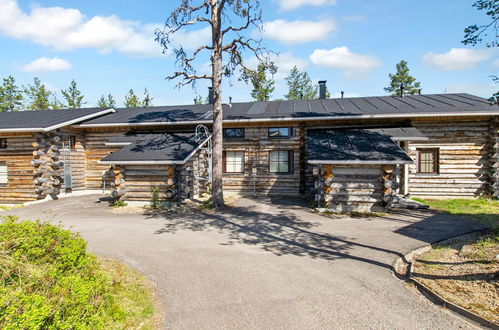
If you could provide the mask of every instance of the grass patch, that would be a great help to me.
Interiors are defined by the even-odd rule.
[[[489,225],[498,236],[499,234],[499,200],[483,198],[475,199],[461,199],[439,200],[427,200],[416,198],[413,199],[417,201],[431,206],[430,208],[473,219]]]
[[[31,221],[20,221],[15,217],[4,217],[4,222],[0,224],[0,329],[111,329],[140,328],[151,329],[155,327],[154,310],[154,302],[148,282],[142,275],[115,261],[102,259],[86,252],[86,242],[79,235],[64,229],[60,226],[47,223]]]
[[[13,206],[0,205],[0,211],[2,211],[16,209],[24,207],[22,204]]]
[[[452,241],[445,246],[436,246],[431,250],[418,257],[414,264],[414,271],[413,276],[433,291],[448,300],[495,323],[499,323],[499,286],[496,278],[499,273],[499,263],[495,256],[499,254],[499,240],[492,235],[479,236],[475,234],[466,236]]]

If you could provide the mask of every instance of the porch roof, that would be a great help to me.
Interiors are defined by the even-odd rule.
[[[409,164],[413,162],[409,155],[393,141],[390,136],[379,131],[381,129],[310,129],[307,134],[308,138],[307,142],[308,146],[308,162],[312,164],[405,164]]]
[[[198,142],[195,141],[193,133],[128,133],[108,141],[107,145],[123,145],[123,148],[105,157],[98,162],[102,164],[136,165],[169,164],[185,164],[195,152],[201,148],[207,140]]]

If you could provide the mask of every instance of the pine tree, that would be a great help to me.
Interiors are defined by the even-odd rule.
[[[61,109],[65,107],[65,105],[63,102],[59,101],[58,97],[57,97],[56,93],[52,93],[52,98],[50,104],[50,108],[54,110],[56,110]]]
[[[27,100],[26,108],[29,110],[48,110],[51,106],[50,98],[52,94],[52,92],[48,90],[44,84],[42,84],[39,78],[35,76],[34,80],[34,84],[24,87],[24,92],[26,96],[26,102]]]
[[[144,99],[140,102],[140,106],[148,108],[146,107],[148,107],[152,106],[152,102],[153,98],[150,94],[147,89],[144,89]]]
[[[15,80],[13,76],[9,76],[3,79],[3,83],[0,87],[0,112],[17,111],[21,110],[22,106],[22,102],[24,98],[22,94],[22,90],[15,84]]]
[[[300,72],[296,66],[294,66],[290,73],[288,77],[285,78],[288,86],[288,94],[284,95],[287,100],[298,100],[302,99],[309,100],[318,98],[318,87],[313,84],[311,79],[306,71]]]
[[[139,107],[141,103],[140,99],[137,96],[134,92],[133,89],[130,89],[128,93],[125,97],[124,103],[125,107]]]
[[[166,20],[164,29],[156,31],[156,39],[166,51],[174,53],[176,58],[176,67],[173,73],[167,79],[173,79],[180,78],[178,86],[193,85],[200,80],[209,80],[213,89],[212,159],[212,204],[215,209],[221,209],[224,205],[222,176],[223,170],[223,108],[222,103],[223,77],[230,77],[240,68],[245,68],[244,59],[249,51],[261,61],[267,61],[269,53],[261,44],[261,40],[252,37],[250,28],[262,28],[262,11],[260,7],[261,0],[214,0],[206,1],[182,0]],[[207,26],[211,31],[211,38],[207,43],[199,45],[196,50],[186,52],[187,48],[182,46],[182,40],[174,33],[201,26]],[[210,58],[211,66],[211,73],[198,73],[196,69],[196,60],[202,59],[202,55]]]
[[[198,105],[201,104],[205,104],[203,97],[199,95],[196,95],[194,99],[194,104]]]
[[[244,69],[242,74],[241,79],[247,83],[249,82],[253,85],[253,89],[251,95],[255,101],[267,101],[270,99],[271,95],[275,89],[275,82],[272,76],[277,72],[277,68],[274,63],[271,62],[268,64],[261,62],[258,66],[257,70],[253,71],[254,70]],[[270,73],[272,77],[268,78],[266,73]]]
[[[410,95],[414,95],[420,93],[421,89],[420,82],[416,82],[416,79],[409,74],[409,69],[407,65],[407,61],[401,60],[396,66],[397,74],[389,74],[390,82],[390,86],[383,89],[387,92],[391,93],[392,96],[401,96],[401,85],[403,85],[404,94]]]
[[[102,94],[97,103],[97,106],[101,108],[112,108],[116,106],[116,103],[112,95],[110,94],[108,94],[106,98],[104,95],[103,96]]]
[[[67,107],[72,109],[76,109],[81,108],[82,105],[86,103],[87,102],[83,102],[84,96],[82,94],[80,90],[78,90],[76,81],[73,78],[70,85],[67,90],[62,90],[61,92],[67,103]]]

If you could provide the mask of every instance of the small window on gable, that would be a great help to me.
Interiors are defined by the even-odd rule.
[[[7,143],[7,139],[5,138],[0,138],[0,149],[7,149],[8,144]]]
[[[243,173],[244,171],[244,152],[242,151],[224,151],[223,154],[223,172],[226,173]]]
[[[439,148],[426,148],[424,149],[417,149],[418,163],[418,173],[427,174],[439,174]]]
[[[227,128],[223,130],[224,136],[225,138],[230,139],[243,139],[245,136],[245,129],[243,128]]]
[[[287,138],[292,137],[293,131],[292,133],[292,128],[288,127],[274,127],[268,129],[268,137],[271,138]]]
[[[4,185],[8,183],[8,175],[7,166],[5,162],[0,162],[0,185]]]

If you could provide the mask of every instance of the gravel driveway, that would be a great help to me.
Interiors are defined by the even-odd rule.
[[[0,213],[17,215],[24,219],[46,219],[58,221],[80,233],[88,240],[90,249],[100,255],[123,261],[147,275],[156,286],[158,297],[165,310],[167,329],[330,329],[334,328],[417,329],[441,329],[474,328],[470,323],[432,304],[408,289],[405,283],[394,276],[390,268],[396,258],[424,244],[479,228],[478,224],[454,217],[430,211],[390,213],[384,217],[370,218],[328,218],[312,213],[304,207],[298,206],[299,200],[273,201],[268,199],[254,200],[240,199],[235,206],[224,212],[213,214],[170,215],[116,214],[109,212],[107,204],[98,203],[98,196],[84,196],[58,200]]]

